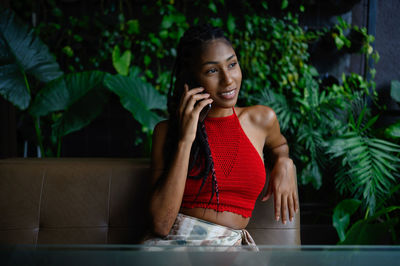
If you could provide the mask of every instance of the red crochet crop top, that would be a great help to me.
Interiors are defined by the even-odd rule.
[[[264,164],[259,154],[244,132],[238,118],[233,108],[233,114],[226,117],[211,118],[207,117],[205,121],[205,125],[214,165],[219,193],[219,205],[217,210],[217,201],[215,193],[210,205],[209,203],[211,196],[212,186],[212,177],[210,173],[200,193],[194,202],[199,190],[202,180],[188,179],[187,178],[181,207],[188,208],[208,208],[220,211],[227,211],[242,215],[244,217],[251,217],[252,212],[257,198],[264,186],[266,178],[266,174]],[[200,169],[193,168],[190,173],[192,175],[198,174]]]

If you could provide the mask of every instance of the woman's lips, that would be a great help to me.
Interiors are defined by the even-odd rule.
[[[235,97],[236,93],[236,89],[233,89],[225,92],[223,92],[219,94],[222,98],[227,99],[231,99]]]

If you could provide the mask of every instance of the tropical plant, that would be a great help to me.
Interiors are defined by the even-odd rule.
[[[40,156],[60,156],[61,138],[70,133],[78,130],[89,124],[94,118],[98,116],[107,101],[105,91],[100,89],[104,74],[96,71],[83,73],[76,73],[63,76],[55,59],[50,53],[48,48],[29,27],[25,25],[9,10],[2,10],[0,16],[0,26],[1,58],[0,94],[20,109],[28,111],[34,121],[38,144],[41,152]],[[44,135],[43,130],[47,127],[40,118],[50,114],[52,127],[50,136]],[[55,144],[58,151],[54,152],[51,148],[45,149],[46,137],[51,140],[47,141]]]
[[[55,59],[50,53],[48,48],[36,35],[33,30],[30,29],[19,20],[12,11],[4,9],[0,11],[0,95],[20,109],[25,110],[30,106],[32,96],[38,89],[40,82],[48,82],[60,77],[63,73]],[[37,137],[41,152],[44,156],[44,151],[40,123],[40,119],[34,119],[35,126]]]
[[[312,40],[316,35],[308,35],[299,25],[297,16],[289,14],[282,18],[278,18],[270,16],[256,16],[244,15],[244,22],[245,28],[237,32],[232,38],[235,46],[238,50],[240,62],[244,72],[245,79],[242,86],[241,97],[245,99],[251,99],[246,101],[247,104],[255,104],[249,96],[256,95],[265,90],[272,90],[288,96],[296,89],[303,89],[304,87],[298,88],[302,84],[301,80],[307,79],[311,72],[315,73],[314,69],[307,63],[309,56],[307,50],[308,46],[307,42]]]
[[[152,136],[153,130],[156,124],[163,119],[166,111],[166,97],[158,92],[151,84],[147,82],[145,76],[141,74],[141,70],[136,66],[130,66],[131,60],[130,50],[126,50],[121,56],[118,46],[115,46],[113,53],[113,65],[118,74],[114,75],[108,74],[106,75],[105,84],[109,89],[120,97],[120,101],[123,107],[128,110],[141,125],[141,129],[145,136],[145,152],[144,156],[149,156],[150,154]]]
[[[382,135],[380,129],[375,129],[374,125],[379,116],[370,116],[371,108],[367,106],[365,99],[360,97],[353,101],[351,111],[347,116],[344,133],[328,141],[327,151],[331,156],[332,160],[339,159],[338,165],[335,176],[336,186],[341,195],[355,197],[341,201],[334,209],[332,217],[332,222],[337,231],[340,240],[338,244],[378,244],[390,242],[394,244],[399,244],[399,219],[397,218],[400,208],[398,199],[400,186],[399,181],[400,157],[400,146],[378,137]],[[350,223],[350,216],[356,217],[354,221]],[[361,90],[365,95],[365,90]]]
[[[298,176],[302,184],[306,184],[311,183],[317,190],[321,187],[323,173],[328,169],[329,163],[328,156],[324,153],[326,140],[341,130],[342,125],[339,120],[340,116],[338,114],[340,110],[344,109],[348,102],[341,91],[324,91],[310,75],[306,81],[308,84],[303,91],[296,91],[291,98],[286,97],[282,94],[268,90],[263,91],[258,99],[259,103],[267,105],[273,108],[279,118],[281,129],[291,146],[292,155],[299,169]]]
[[[134,118],[142,125],[142,131],[147,134],[147,140],[150,140],[154,125],[163,118],[151,110],[160,109],[161,115],[166,108],[165,96],[160,95],[152,86],[141,79],[138,74],[138,68],[132,67],[129,76],[127,76],[130,67],[131,55],[130,51],[126,51],[121,55],[119,48],[115,46],[113,53],[113,65],[119,74],[113,76],[100,71],[92,71],[76,72],[65,75],[60,71],[57,63],[48,50],[47,46],[41,42],[35,33],[17,19],[12,11],[6,10],[1,12],[0,37],[1,46],[0,55],[1,68],[0,83],[0,94],[22,110],[28,109],[28,114],[34,119],[38,144],[41,151],[41,156],[61,156],[61,139],[66,135],[79,130],[91,123],[102,111],[108,100],[109,90],[121,97],[121,104],[132,113]],[[33,92],[30,75],[46,84],[37,83]],[[43,130],[52,132],[43,135]],[[49,143],[49,148],[45,148],[45,142]],[[51,147],[54,143],[56,151]],[[52,127],[48,131],[47,127]],[[149,146],[151,142],[147,141]]]
[[[386,207],[382,206],[374,215],[356,220],[349,228],[351,216],[354,216],[362,202],[356,199],[345,199],[338,204],[333,211],[332,222],[339,236],[340,240],[338,244],[342,244],[363,245],[367,244],[372,245],[374,244],[387,243],[390,238],[393,244],[398,244],[400,233],[394,229],[399,223],[399,218],[394,216],[400,212],[400,206],[392,206]],[[391,195],[400,188],[398,184],[392,191]]]
[[[46,45],[38,38],[32,29],[30,29],[17,18],[14,13],[9,10],[0,10],[0,79],[0,94],[20,109],[23,110],[27,109],[30,103],[33,89],[30,81],[32,77],[37,81],[44,82],[48,82],[61,76],[63,73],[60,69],[58,64]]]
[[[360,98],[352,103],[352,109],[344,123],[345,127],[343,134],[334,137],[326,143],[326,152],[331,155],[331,159],[339,159],[340,163],[335,175],[336,184],[340,193],[346,195],[346,192],[363,201],[363,208],[366,212],[367,216],[375,214],[377,202],[381,201],[389,192],[391,187],[398,182],[400,165],[400,159],[398,155],[400,152],[400,146],[382,139],[377,138],[373,134],[372,128],[379,116],[370,117],[369,110],[364,100]]]
[[[145,152],[145,156],[149,156],[151,147],[151,138],[155,125],[163,118],[154,110],[159,110],[164,113],[166,109],[166,96],[160,94],[154,89],[152,85],[144,81],[139,78],[137,72],[131,72],[131,76],[124,76],[119,74],[115,75],[107,74],[105,81],[105,85],[113,92],[119,96],[122,106],[129,111],[130,111],[133,116],[142,126],[142,130],[146,135]]]
[[[385,137],[395,140],[399,141],[400,139],[400,120],[399,120],[386,128],[384,132]],[[400,83],[398,80],[395,80],[391,81],[391,89],[390,94],[392,99],[397,102],[397,103],[400,107]]]
[[[61,154],[61,140],[63,136],[79,130],[91,123],[102,111],[108,100],[108,95],[103,85],[103,80],[105,73],[97,71],[88,71],[90,72],[74,73],[68,74],[50,82],[41,90],[37,94],[28,112],[38,120],[42,117],[51,114],[52,126],[52,131],[51,136],[56,138],[57,142],[57,150],[56,154],[47,153],[50,155],[56,155],[58,158]]]
[[[320,80],[317,70],[310,65],[307,49],[310,40],[328,36],[337,47],[348,52],[360,52],[370,59],[378,60],[378,54],[372,50],[373,37],[369,36],[364,28],[353,27],[339,18],[339,23],[332,31],[324,30],[309,35],[299,28],[295,19],[288,17],[281,21],[275,18],[277,22],[268,31],[271,36],[259,42],[254,36],[250,40],[255,40],[256,45],[249,44],[253,60],[250,65],[257,65],[257,60],[263,57],[260,43],[268,44],[268,60],[260,74],[256,72],[252,74],[249,83],[244,83],[244,86],[251,84],[252,89],[244,95],[248,102],[264,104],[272,107],[279,118],[281,129],[290,144],[293,158],[298,169],[298,177],[303,185],[311,183],[317,190],[323,185],[323,178],[333,177],[340,196],[353,196],[355,201],[359,201],[366,218],[364,222],[357,223],[356,227],[352,228],[349,234],[354,235],[363,226],[369,225],[393,209],[383,209],[377,202],[385,202],[392,186],[398,183],[399,157],[400,147],[379,137],[373,126],[379,117],[370,117],[371,107],[366,105],[365,97],[371,97],[376,105],[377,95],[375,91],[374,70],[370,69],[370,79],[366,79],[356,73],[342,74],[341,83],[335,82],[327,86]],[[353,45],[351,37],[358,34],[359,45]],[[287,35],[280,37],[278,27],[284,28]],[[246,68],[246,60],[241,59],[241,63],[248,72],[251,67]],[[263,83],[261,75],[269,75],[267,81]],[[351,243],[356,238],[348,237],[346,243]],[[267,20],[264,20],[258,30],[264,28]],[[393,220],[384,226],[393,226]],[[248,34],[252,32],[250,27],[244,34]],[[343,230],[340,235],[343,242],[344,236]],[[301,51],[298,57],[296,51]],[[261,69],[255,66],[255,71]],[[274,66],[278,68],[271,71]]]
[[[309,62],[310,56],[307,50],[309,41],[319,38],[323,32],[315,32],[307,33],[299,26],[296,16],[289,16],[282,19],[272,18],[262,18],[260,22],[265,32],[258,34],[255,43],[264,43],[257,45],[251,45],[253,38],[248,38],[248,45],[253,48],[248,56],[253,61],[247,67],[245,59],[240,62],[251,74],[248,83],[252,89],[245,88],[248,102],[267,105],[273,108],[279,119],[282,133],[287,138],[293,153],[291,154],[298,168],[298,177],[303,185],[310,183],[318,190],[322,185],[322,177],[329,169],[329,157],[324,153],[326,140],[334,135],[343,128],[339,118],[344,115],[342,111],[348,109],[348,103],[351,99],[351,92],[346,91],[347,87],[337,85],[328,87],[322,85],[319,79],[317,70]],[[263,65],[262,72],[257,66],[257,62]],[[253,31],[244,31],[247,35]]]

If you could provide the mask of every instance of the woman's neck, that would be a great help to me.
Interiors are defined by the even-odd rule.
[[[230,107],[228,108],[211,108],[207,116],[208,117],[226,117],[232,115],[234,111],[233,108],[235,107]]]

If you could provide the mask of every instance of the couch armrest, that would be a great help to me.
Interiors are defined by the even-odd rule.
[[[300,232],[300,210],[295,216],[292,222],[288,221],[285,225],[280,221],[275,221],[274,206],[274,200],[272,196],[268,201],[264,202],[261,201],[262,196],[265,195],[269,179],[267,176],[266,184],[262,192],[256,202],[252,217],[246,229],[248,230],[254,239],[257,245],[301,245]]]

